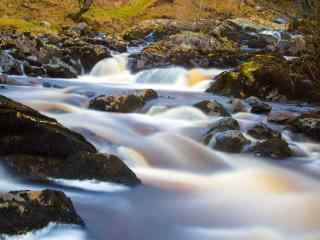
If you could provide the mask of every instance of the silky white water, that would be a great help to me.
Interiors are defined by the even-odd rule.
[[[119,56],[120,59],[104,60],[95,67],[91,75],[83,76],[76,79],[21,79],[27,86],[11,85],[0,89],[0,93],[30,106],[56,119],[64,125],[82,134],[102,152],[117,154],[125,161],[143,182],[142,186],[132,189],[101,182],[89,181],[72,181],[56,178],[57,188],[66,192],[72,199],[79,214],[86,223],[85,233],[65,227],[32,234],[20,239],[87,239],[118,240],[152,239],[193,240],[204,239],[241,240],[316,239],[320,238],[320,190],[319,186],[320,164],[320,146],[307,138],[298,138],[295,134],[288,131],[282,131],[283,136],[289,142],[290,147],[301,154],[296,157],[280,162],[272,161],[247,154],[227,154],[216,151],[204,145],[200,140],[212,123],[220,119],[216,117],[209,117],[191,105],[205,99],[217,99],[228,107],[230,99],[204,93],[203,83],[207,84],[209,77],[220,72],[219,70],[191,70],[179,68],[163,69],[155,69],[133,75],[122,66],[124,56]],[[160,97],[147,104],[141,113],[124,114],[100,112],[87,109],[89,100],[98,94],[115,94],[150,87],[157,91]],[[35,189],[47,187],[27,184],[7,177],[2,171],[1,190],[6,191],[20,189]],[[239,122],[243,133],[256,122],[266,122],[266,117],[249,113],[238,113],[233,116]],[[308,109],[294,105],[274,104],[273,109],[297,112]],[[281,130],[282,126],[272,126]]]

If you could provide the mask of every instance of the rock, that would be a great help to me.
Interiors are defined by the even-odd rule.
[[[76,32],[80,34],[82,34],[86,32],[86,31],[90,31],[88,24],[84,22],[81,22],[76,25],[77,26],[72,27],[72,29],[71,30]]]
[[[225,39],[208,35],[203,33],[187,32],[182,32],[177,34],[171,35],[167,38],[161,41],[152,44],[147,47],[140,53],[132,55],[129,61],[130,69],[135,72],[156,67],[163,67],[175,65],[176,66],[181,66],[189,68],[202,67],[224,67],[238,64],[247,57],[239,53],[239,49],[236,48],[233,43]]]
[[[219,36],[223,36],[227,38],[237,42],[244,43],[253,39],[257,39],[255,35],[251,33],[257,33],[265,29],[265,27],[256,24],[246,19],[237,18],[235,19],[229,19],[223,22],[215,28],[213,29],[213,33]]]
[[[292,121],[291,124],[295,129],[297,131],[303,133],[312,138],[316,140],[320,140],[320,112],[308,112],[310,113],[305,113],[299,116]]]
[[[303,76],[294,73],[288,61],[286,61],[283,57],[276,55],[257,55],[251,59],[251,61],[242,64],[236,70],[225,72],[217,76],[212,84],[207,91],[217,94],[230,95],[236,97],[247,98],[245,97],[255,96],[264,99],[276,101],[288,99],[297,100],[308,99],[312,98],[312,90],[308,97],[305,93],[305,87],[303,81]]]
[[[253,137],[260,140],[265,139],[276,138],[280,138],[281,136],[282,135],[278,132],[270,128],[265,124],[263,123],[259,123],[254,126],[247,131],[248,134]]]
[[[129,41],[133,41],[142,40],[152,33],[156,41],[157,40],[161,40],[166,37],[170,35],[176,34],[182,31],[198,31],[204,27],[200,24],[195,22],[186,22],[178,20],[168,19],[153,19],[151,20],[145,20],[124,31],[122,34],[124,40]]]
[[[262,102],[259,98],[255,97],[250,97],[246,99],[246,103],[247,101],[251,107],[251,113],[261,114],[268,113],[272,110],[272,108],[269,104]]]
[[[244,147],[248,144],[250,144],[250,141],[245,138],[242,133],[238,130],[227,130],[229,131],[220,132],[214,135],[214,141],[213,148],[225,152],[235,153],[239,153],[243,151]]]
[[[149,90],[145,90],[141,93],[125,95],[117,96],[110,96],[102,95],[97,97],[90,101],[89,106],[90,109],[93,109],[102,111],[122,113],[127,113],[136,111],[140,109],[144,106],[146,102],[154,99],[158,97],[158,95],[154,90],[148,89]]]
[[[83,136],[64,127],[54,119],[47,117],[32,109],[26,106],[11,100],[3,96],[0,96],[0,154],[2,163],[15,174],[34,180],[47,180],[51,178],[80,179],[96,179],[102,181],[107,181],[123,183],[130,185],[136,185],[140,182],[135,175],[124,164],[120,159],[114,156],[107,156],[99,154],[94,146],[85,140]]]
[[[36,66],[28,65],[30,64],[25,64],[24,67],[25,74],[28,76],[36,77],[41,76],[45,76],[46,74],[46,70],[44,68]]]
[[[231,105],[231,109],[232,113],[245,112],[247,112],[247,108],[245,104],[242,100],[238,98],[234,98],[233,100],[232,98]]]
[[[277,49],[282,55],[291,56],[296,56],[305,51],[307,46],[306,40],[305,40],[304,36],[300,35],[295,35],[287,39],[282,40],[278,43],[277,48]]]
[[[270,112],[268,116],[268,121],[271,122],[281,124],[287,124],[293,121],[297,116],[297,114],[289,112]]]
[[[239,46],[246,46],[252,48],[258,48],[262,49],[267,47],[266,46],[271,43],[267,41],[269,37],[259,33],[263,32],[265,30],[273,30],[265,27],[266,26],[259,25],[247,19],[239,18],[235,19],[229,19],[222,22],[221,24],[214,28],[211,34],[228,38],[228,39],[238,43]]]
[[[159,39],[163,38],[164,36],[174,34],[185,28],[183,23],[179,21],[175,21],[168,19],[155,19],[153,20],[147,20],[143,21],[136,25],[126,30],[123,34],[123,39],[129,41],[137,40],[141,40],[148,36],[149,34],[153,33],[156,38]]]
[[[267,140],[260,142],[257,143],[252,149],[253,152],[260,156],[267,157],[269,157],[279,159],[284,159],[289,157],[293,155],[293,153],[289,146],[287,142],[280,138],[276,137],[277,138],[271,138]]]
[[[73,224],[84,226],[84,222],[76,212],[71,201],[63,192],[51,190],[44,190],[42,191],[19,191],[0,194],[0,233],[8,235],[20,235],[32,231],[41,229],[45,227],[50,223]]]
[[[230,115],[227,111],[223,106],[223,105],[216,101],[211,101],[205,100],[194,104],[194,108],[195,107],[201,110],[205,113],[211,116],[230,116]]]
[[[225,117],[211,124],[211,126],[209,126],[209,131],[206,133],[204,141],[207,145],[208,144],[210,140],[216,133],[231,130],[240,130],[240,126],[238,122],[234,119],[231,117]]]
[[[89,72],[93,68],[95,64],[102,60],[106,58],[111,57],[111,54],[109,50],[104,46],[98,45],[85,44],[82,46],[71,46],[69,49],[71,57],[75,59],[79,59],[83,65],[86,72]]]
[[[9,170],[20,176],[29,178],[34,181],[43,181],[49,176],[50,178],[63,179],[75,179],[80,180],[97,179],[101,181],[109,182],[131,186],[135,186],[141,183],[133,172],[117,157],[113,155],[108,155],[86,152],[80,152],[80,151],[75,154],[69,156],[62,161],[60,159],[53,157],[45,157],[29,155],[24,154],[20,155],[6,156],[4,160]]]
[[[21,64],[11,56],[9,54],[5,53],[2,53],[0,50],[0,73],[3,73],[13,75],[20,75],[24,72],[22,72]]]
[[[55,58],[52,62],[52,63],[45,65],[44,67],[46,70],[48,76],[54,78],[75,78],[78,76],[78,72],[71,66],[64,62],[59,59]]]

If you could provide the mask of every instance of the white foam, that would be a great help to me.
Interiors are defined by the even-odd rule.
[[[110,192],[124,191],[129,189],[129,188],[123,185],[116,184],[108,182],[103,182],[95,180],[77,180],[57,179],[53,179],[51,178],[50,180],[60,185],[69,187],[73,187],[88,191]]]

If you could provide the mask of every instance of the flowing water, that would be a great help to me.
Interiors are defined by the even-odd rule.
[[[222,71],[215,69],[208,70],[175,68],[149,70],[133,75],[125,68],[127,55],[118,55],[113,58],[104,60],[96,65],[90,74],[74,79],[44,79],[19,77],[16,84],[0,89],[0,93],[30,106],[56,119],[66,126],[81,133],[101,151],[116,154],[126,162],[142,181],[143,185],[133,189],[112,184],[93,181],[74,181],[55,179],[56,185],[50,186],[20,182],[8,176],[2,170],[0,187],[2,191],[53,187],[65,191],[72,199],[78,212],[86,223],[85,231],[74,226],[52,225],[47,228],[21,237],[11,237],[7,239],[40,239],[50,240],[57,239],[140,240],[144,239],[163,240],[200,240],[212,239],[227,240],[320,239],[320,190],[319,186],[320,166],[320,146],[308,139],[288,131],[277,125],[269,125],[280,130],[298,157],[279,162],[275,162],[248,154],[227,154],[216,151],[202,144],[200,140],[211,125],[220,118],[207,116],[191,105],[204,99],[215,99],[230,107],[230,99],[205,93],[210,77]],[[143,88],[156,89],[161,97],[148,103],[139,113],[119,114],[94,111],[87,108],[89,100],[98,94],[116,94]],[[243,132],[257,122],[266,122],[266,117],[248,113],[239,113],[232,116],[239,121]],[[295,112],[311,110],[307,105],[303,107],[292,104],[273,104],[273,110],[278,111],[283,110]]]

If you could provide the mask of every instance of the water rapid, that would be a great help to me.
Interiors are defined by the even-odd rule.
[[[204,99],[217,100],[228,106],[229,98],[204,93],[213,76],[223,71],[218,69],[187,69],[176,67],[165,69],[153,69],[133,74],[126,68],[128,54],[122,54],[99,62],[88,75],[83,75],[76,79],[44,79],[19,77],[24,84],[8,85],[0,89],[2,94],[25,104],[51,117],[55,118],[64,125],[82,134],[102,152],[117,154],[127,163],[143,182],[142,186],[132,189],[112,184],[90,181],[70,181],[62,179],[55,179],[55,188],[63,190],[73,201],[79,214],[86,223],[86,232],[72,227],[60,226],[50,226],[42,231],[33,233],[21,239],[62,239],[134,240],[139,239],[196,240],[200,239],[245,240],[316,239],[320,237],[320,191],[319,187],[320,165],[320,146],[311,140],[297,135],[285,129],[281,129],[283,137],[289,142],[291,148],[300,153],[297,157],[279,163],[247,154],[228,154],[216,151],[202,144],[200,138],[219,117],[210,117],[191,105]],[[151,88],[157,91],[160,97],[144,107],[142,112],[129,114],[98,112],[87,108],[89,100],[100,94],[113,94],[145,88]],[[17,189],[37,189],[45,186],[21,182],[2,171],[0,187],[2,191]],[[239,121],[243,133],[255,123],[266,122],[266,117],[250,113],[239,113],[232,116]],[[273,104],[274,109],[296,112],[309,110],[309,107],[302,107],[291,104]]]

